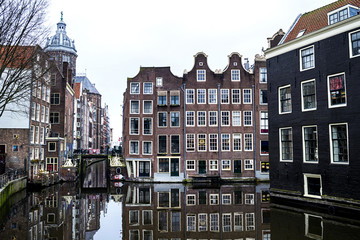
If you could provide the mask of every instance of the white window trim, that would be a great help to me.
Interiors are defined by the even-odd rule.
[[[328,108],[332,108],[345,107],[347,106],[348,97],[347,96],[347,89],[346,84],[347,82],[345,72],[342,72],[338,73],[330,75],[327,76],[327,86],[328,104]],[[330,88],[329,79],[334,76],[338,76],[339,75],[344,75],[345,94],[345,103],[342,104],[332,105],[331,104]]]
[[[152,155],[153,153],[153,141],[142,141],[142,154],[145,155]],[[145,153],[144,151],[144,147],[145,143],[144,145],[145,142],[150,142],[151,144],[151,153]]]
[[[218,160],[214,159],[216,160],[212,159],[210,160],[209,161],[209,171],[218,171]],[[211,166],[215,166],[215,165],[212,165],[211,162],[212,161],[216,161],[216,164],[216,168],[212,169]]]
[[[163,78],[161,77],[156,77],[156,87],[162,87],[163,85]],[[161,80],[161,84],[158,84],[158,80]]]
[[[221,111],[221,115],[220,113],[221,117],[221,126],[230,126],[230,123],[232,119],[231,120],[231,116],[230,111]],[[224,112],[228,112],[229,123],[227,124],[223,124],[222,119],[222,113]]]
[[[359,28],[358,30],[350,32],[348,35],[349,43],[349,54],[350,58],[353,58],[360,57],[360,53],[356,55],[353,55],[352,51],[352,47],[351,34],[355,33],[360,32]]]
[[[141,110],[140,101],[138,100],[130,100],[130,103],[129,114],[140,114],[140,108]],[[138,104],[138,112],[134,113],[130,111],[132,111],[132,103],[134,102],[138,102],[139,106]]]
[[[217,89],[211,88],[213,89],[208,89],[208,102],[209,100],[208,104],[217,104],[218,102],[218,94]],[[210,92],[211,90],[215,90],[215,103],[210,103]]]
[[[231,134],[229,133],[222,133],[221,136],[221,151],[224,152],[230,152],[231,150],[231,143],[232,145],[231,138]],[[223,147],[223,143],[222,145],[223,141],[223,135],[227,135],[229,136],[228,141],[229,139],[229,148],[228,150],[224,150]]]
[[[204,69],[198,69],[196,73],[196,77],[198,82],[206,82],[206,70]],[[198,75],[199,77],[199,73],[200,71],[204,71],[204,80],[199,80]]]
[[[243,104],[252,104],[252,89],[246,88],[248,89],[243,89],[242,93],[243,97]],[[244,95],[245,90],[250,90],[250,102],[249,103],[245,103],[245,93]]]
[[[197,134],[197,143],[196,148],[198,152],[206,152],[207,150],[207,134],[205,133],[203,134]],[[205,150],[199,150],[199,139],[200,141],[199,135],[204,135],[205,137],[204,141],[205,145]]]
[[[168,126],[168,116],[167,112],[158,112],[157,117],[157,124],[158,128],[167,128]],[[159,113],[165,113],[166,117],[166,126],[159,126],[159,121],[160,117],[159,119]]]
[[[234,104],[241,104],[241,99],[242,101],[241,94],[242,96],[241,91],[241,89],[232,89],[231,94],[232,94],[231,97],[231,103]],[[234,100],[233,94],[234,96],[234,90],[238,90],[239,92],[239,102],[236,102],[236,103],[232,100]]]
[[[218,115],[218,111],[209,111],[208,114],[209,115],[208,120],[209,121],[208,124],[209,127],[214,127],[218,126],[219,119]],[[216,114],[216,124],[211,124],[211,119],[210,114],[211,112],[215,112]]]
[[[196,161],[194,160],[186,160],[186,170],[189,171],[195,171],[196,169]],[[194,165],[194,168],[192,169],[187,167],[190,165],[187,163],[191,161],[193,161]]]
[[[139,155],[140,153],[140,145],[139,141],[134,140],[130,140],[129,143],[129,154],[132,155]],[[131,143],[133,142],[137,142],[138,144],[138,153],[131,153]]]
[[[238,82],[242,81],[241,80],[240,71],[240,69],[232,69],[231,72],[231,81]],[[238,72],[239,78],[239,80],[234,80],[233,77],[233,72]]]
[[[266,74],[267,72],[267,68],[265,67],[260,67],[259,70],[259,83],[262,84],[267,84],[267,78],[266,76],[266,81],[264,82],[261,81],[261,69],[266,69]]]
[[[315,49],[314,45],[310,45],[308,46],[307,46],[299,50],[299,58],[300,68],[300,72],[305,71],[312,69],[314,69],[316,65],[315,56]],[[314,63],[313,67],[308,67],[310,68],[303,69],[302,62],[302,51],[310,48],[313,48],[313,53]]]
[[[140,122],[140,118],[138,117],[130,117],[129,120],[129,135],[139,135],[140,133],[140,127],[141,123]],[[132,134],[131,131],[131,119],[138,119],[138,134]]]
[[[327,13],[328,25],[333,25],[331,24],[330,23],[330,18],[329,20],[330,15],[333,15],[335,13],[340,13],[338,12],[345,10],[343,9],[348,9],[348,18],[350,18],[349,14],[350,14],[349,10],[350,6],[352,8],[358,9],[359,11],[359,8],[353,5],[349,4],[348,4],[344,6],[343,6],[332,11]],[[345,21],[343,20],[338,20],[338,22],[332,24],[335,24],[341,21]]]
[[[196,125],[199,127],[206,127],[207,125],[207,112],[205,111],[197,111],[196,121],[197,121]],[[200,122],[198,120],[199,116],[199,112],[204,112],[205,113],[204,118],[205,116],[204,123],[206,124],[202,125],[197,124]]]
[[[233,133],[232,138],[232,149],[234,152],[238,152],[242,151],[242,134],[240,133]],[[234,145],[235,141],[233,140],[235,139],[234,136],[235,134],[239,134],[240,138],[239,137],[240,141],[240,150],[235,150]],[[236,139],[238,139],[237,137]]]
[[[224,171],[231,171],[232,169],[232,161],[229,159],[223,159],[225,160],[221,160],[221,170]],[[225,169],[224,166],[224,161],[229,161],[229,169]]]
[[[180,112],[178,111],[171,111],[170,114],[170,120],[169,118],[170,122],[169,120],[170,126],[170,128],[177,128],[181,127],[181,119]],[[179,126],[172,126],[171,115],[171,113],[178,113],[179,115]]]
[[[322,195],[322,180],[321,175],[317,174],[311,174],[305,173],[303,174],[304,178],[304,196],[307,197],[315,198],[319,199],[323,198],[321,197]],[[321,196],[314,195],[308,194],[308,183],[307,179],[308,177],[313,178],[319,178],[320,180],[320,194]]]
[[[143,94],[146,95],[153,94],[153,82],[143,82]],[[151,83],[151,93],[145,93],[145,84],[149,84],[147,83]]]
[[[192,206],[196,205],[196,194],[186,194],[186,205],[188,206]],[[190,196],[193,197],[194,197],[194,204],[189,204],[189,202],[188,201]],[[195,217],[195,221],[196,223],[196,219]]]
[[[228,89],[220,89],[220,103],[223,104],[230,104],[230,90]],[[228,98],[228,102],[223,103],[222,100],[222,92],[223,90],[227,91]]]
[[[319,159],[316,161],[306,161],[305,148],[305,128],[312,127],[316,127],[317,135],[317,146],[319,149],[318,140],[319,138],[318,129],[317,125],[309,125],[305,126],[302,126],[302,142],[303,158],[303,163],[312,164],[317,164],[319,163]]]
[[[209,199],[210,201],[209,200],[210,205],[219,205],[219,194],[209,194]],[[213,196],[215,196],[218,203],[216,204],[211,202],[212,199],[210,198]]]
[[[206,97],[207,93],[206,89],[197,89],[196,93],[197,95],[197,99],[196,100],[197,104],[202,104],[206,104],[207,102],[207,95]],[[198,98],[199,92],[199,90],[203,90],[204,92],[204,102],[202,102],[200,103],[199,100],[199,96]]]
[[[186,94],[185,98],[186,100],[186,104],[194,104],[195,102],[195,89],[186,89]],[[193,97],[193,102],[191,103],[192,102],[188,102],[188,91],[193,91],[193,95],[192,93]]]
[[[311,80],[302,81],[301,84],[301,103],[302,111],[304,112],[308,111],[312,111],[317,110],[317,103],[316,88],[316,83],[315,79],[309,79]],[[310,82],[312,82],[312,80],[315,84],[315,108],[305,109],[304,109],[303,88],[303,84]]]
[[[244,151],[249,152],[249,151],[253,151],[254,147],[254,140],[253,133],[245,133],[243,134],[244,138],[244,142],[243,140],[244,147]],[[246,150],[246,145],[245,136],[246,134],[250,134],[251,136],[251,141],[252,139],[251,146],[251,150]]]
[[[185,119],[186,117],[185,121],[186,119],[185,123],[186,121],[186,126],[189,127],[195,127],[195,122],[197,119],[195,113],[195,111],[186,111],[185,114]],[[193,114],[193,119],[194,117],[193,121],[193,125],[188,124],[188,120],[187,122],[188,118],[187,120],[188,115],[187,114],[192,112]]]
[[[267,140],[260,140],[259,145],[260,143],[259,147],[260,145],[260,155],[263,156],[268,156],[269,154],[270,153],[265,154],[261,153],[261,142],[266,141],[270,142]]]
[[[243,160],[243,164],[244,168],[243,166],[244,171],[250,170],[254,170],[254,160],[252,159],[245,159]],[[253,167],[250,168],[246,167],[246,162],[247,160],[251,161],[251,166]]]
[[[349,157],[349,140],[348,127],[348,123],[335,123],[333,124],[329,124],[329,133],[330,151],[330,162],[331,164],[342,165],[349,165],[350,158]],[[334,162],[333,157],[333,149],[332,136],[331,127],[337,125],[346,125],[347,144],[347,158],[348,156],[347,162]]]
[[[253,116],[252,111],[243,111],[243,122],[244,120],[243,125],[246,126],[253,126]],[[245,124],[245,112],[250,112],[251,114],[251,122],[250,120],[251,124]]]
[[[140,82],[130,82],[130,94],[133,95],[139,95],[141,91],[140,86]],[[137,93],[133,93],[132,90],[131,86],[133,83],[137,83],[139,86],[139,92]]]
[[[196,150],[196,136],[195,138],[196,134],[194,133],[187,133],[186,136],[186,144],[185,142],[186,146],[186,152],[195,152]],[[194,135],[194,150],[188,150],[188,145],[187,147],[188,139],[188,135],[191,135],[189,134]]]
[[[151,100],[143,100],[143,114],[153,114],[153,101]],[[151,113],[145,113],[145,102],[151,102]],[[139,104],[139,109],[140,107],[140,102]]]
[[[222,194],[222,200],[221,198],[222,204],[223,205],[231,205],[232,203],[232,194]],[[224,196],[229,196],[230,198],[229,197],[230,203],[224,203]]]
[[[292,127],[286,127],[282,128],[279,128],[279,154],[280,162],[293,162],[293,159],[289,160],[283,160],[282,157],[282,152],[281,137],[281,130],[290,129],[292,130],[292,136],[293,136],[293,132]],[[292,139],[292,144],[293,142],[293,138]],[[293,153],[293,157],[294,159],[294,155]],[[294,148],[293,145],[292,147]]]
[[[292,102],[293,104],[292,100],[291,89],[291,85],[289,84],[284,86],[278,87],[278,108],[279,114],[288,114],[292,113]],[[282,112],[281,109],[281,101],[280,90],[284,88],[287,88],[290,87],[291,103],[291,111],[287,112]]]
[[[259,89],[259,103],[260,105],[264,105],[265,106],[269,104],[267,103],[262,103],[261,98],[261,91],[263,91],[267,92],[267,89]]]
[[[57,150],[56,146],[56,142],[48,142],[48,152],[56,152],[56,148]],[[54,150],[50,150],[50,143],[54,143],[55,145],[55,149]]]
[[[242,126],[241,116],[241,114],[242,116],[241,111],[232,111],[231,122],[232,122],[232,126]],[[239,112],[240,113],[239,118],[240,118],[239,125],[235,125],[234,122],[234,118],[233,120],[234,116],[234,112]]]
[[[266,133],[262,133],[261,130],[262,130],[261,125],[261,121],[262,119],[261,114],[262,112],[266,112],[268,117],[268,111],[260,111],[259,118],[260,122],[259,120],[259,125],[260,135],[268,135],[269,131],[269,127],[267,128],[268,132]],[[270,121],[268,119],[267,117],[267,121]],[[268,123],[267,127],[269,124],[269,122],[266,123]]]
[[[171,140],[172,140],[172,136],[178,136],[179,138],[179,152],[172,152],[171,146],[170,149],[170,153],[173,154],[180,154],[181,152],[181,139],[179,134],[171,134],[170,137],[170,147],[172,143]],[[179,163],[180,165],[180,160]],[[170,161],[168,162],[170,163]],[[170,166],[170,164],[168,165]]]
[[[209,148],[209,152],[218,152],[219,150],[219,137],[217,133],[209,133],[209,138],[208,136],[209,143],[208,141]],[[211,137],[210,139],[210,135],[216,135],[216,141],[217,139],[216,144],[216,150],[211,150],[211,146],[210,141]]]

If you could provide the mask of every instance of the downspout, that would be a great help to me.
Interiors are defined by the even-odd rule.
[[[183,154],[184,158],[183,163],[185,179],[187,179],[186,164],[186,92],[185,94],[186,85],[184,82],[183,85],[181,88],[184,94],[183,97],[183,107],[184,111],[183,116]]]
[[[220,113],[221,107],[221,103],[220,105],[221,100],[220,83],[218,85],[218,149],[219,161],[218,168],[219,166],[219,171],[220,181],[221,179],[222,172],[221,169],[222,168],[221,161],[221,119],[221,111]]]
[[[29,127],[30,131],[29,131],[31,134],[29,134],[29,138],[28,157],[28,165],[27,163],[24,167],[25,172],[27,172],[28,178],[31,176],[33,177],[33,175],[34,174],[30,173],[30,169],[31,151],[31,144],[32,134],[36,134],[35,133],[35,125],[32,133],[31,132],[31,118],[33,113],[32,111],[33,95],[32,97],[33,92],[34,78],[33,76],[32,79],[30,89],[30,96],[29,117]],[[44,150],[44,154],[45,156],[45,152]],[[30,180],[33,181],[33,179]],[[46,163],[46,158],[45,161]]]
[[[256,151],[256,133],[255,116],[255,93],[254,89],[255,87],[256,86],[252,85],[252,94],[253,116],[252,118],[253,122],[253,144],[254,162],[254,175],[256,179],[257,174],[256,173],[257,166]]]

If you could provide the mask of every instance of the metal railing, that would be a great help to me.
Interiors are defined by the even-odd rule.
[[[27,174],[23,171],[22,171],[12,170],[14,171],[10,171],[1,175],[0,176],[0,188],[3,188],[8,182],[25,177],[26,175]]]

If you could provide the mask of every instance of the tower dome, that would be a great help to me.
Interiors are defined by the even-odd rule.
[[[77,51],[75,47],[74,40],[72,40],[67,36],[66,31],[66,25],[64,21],[63,20],[63,12],[61,12],[61,17],[60,22],[57,23],[57,30],[55,35],[53,36],[48,38],[45,46],[44,49],[45,52],[54,51],[58,51],[67,52],[73,54],[77,56]]]

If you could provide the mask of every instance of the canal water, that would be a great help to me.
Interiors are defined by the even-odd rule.
[[[67,183],[55,185],[38,191],[23,191],[13,196],[12,206],[4,207],[0,210],[0,239],[32,239],[41,240],[80,239],[88,240],[92,239],[157,240],[206,240],[225,239],[240,240],[327,239],[332,240],[360,239],[360,221],[335,217],[331,215],[271,204],[268,184],[198,185],[166,184],[141,184],[114,182],[100,183],[106,179],[101,175],[105,172],[101,167],[99,171],[93,171],[94,176],[87,176],[82,184],[78,183]]]

